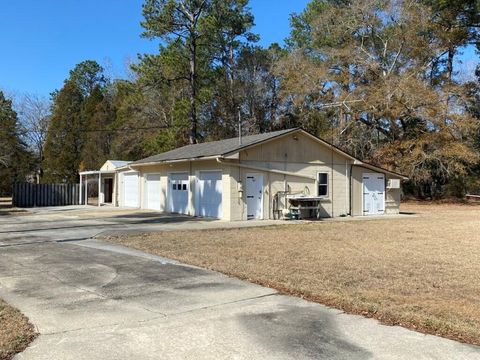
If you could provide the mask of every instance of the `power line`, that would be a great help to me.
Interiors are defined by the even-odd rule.
[[[158,125],[160,126],[139,127],[118,128],[114,129],[80,129],[80,132],[117,132],[136,131],[150,130],[157,129],[174,129],[172,128],[180,129],[187,128],[187,126],[174,126]]]

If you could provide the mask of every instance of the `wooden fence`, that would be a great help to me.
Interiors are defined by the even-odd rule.
[[[33,207],[56,206],[79,205],[80,185],[78,184],[42,184],[20,183],[15,183],[13,186],[13,193],[12,200],[13,206],[20,207]]]

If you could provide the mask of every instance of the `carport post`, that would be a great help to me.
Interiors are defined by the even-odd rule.
[[[86,173],[85,178],[85,184],[86,182],[85,191],[85,205],[88,205],[88,176]]]
[[[99,172],[98,175],[98,199],[97,203],[98,201],[98,206],[101,206],[101,172]]]
[[[83,204],[82,203],[82,175],[80,172],[79,176],[80,176],[79,186],[80,184],[79,189],[79,205]]]

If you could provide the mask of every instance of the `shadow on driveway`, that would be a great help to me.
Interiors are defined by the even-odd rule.
[[[284,353],[299,354],[301,358],[342,359],[354,359],[358,360],[369,359],[373,356],[369,351],[347,341],[347,336],[337,329],[333,314],[315,311],[310,307],[295,306],[284,304],[277,311],[251,314],[243,314],[239,316],[239,321],[259,345],[269,347],[273,353],[280,351]]]

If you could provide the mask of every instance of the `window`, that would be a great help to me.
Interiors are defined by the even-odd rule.
[[[327,197],[328,195],[328,173],[318,173],[317,179],[318,189],[318,196]]]
[[[177,190],[177,184],[175,183],[173,183],[173,190]]]

